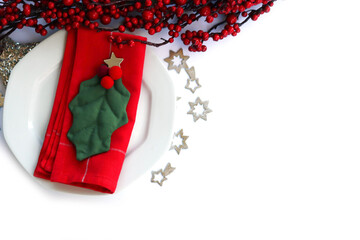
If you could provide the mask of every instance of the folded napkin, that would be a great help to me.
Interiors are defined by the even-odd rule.
[[[135,121],[137,108],[140,92],[146,45],[138,42],[132,47],[125,45],[121,48],[107,41],[110,35],[119,36],[124,40],[133,39],[146,40],[145,38],[124,34],[104,31],[100,32],[82,28],[68,32],[65,51],[52,111],[43,144],[35,171],[34,176],[66,184],[87,188],[106,193],[111,193],[115,191]],[[125,87],[130,93],[130,98],[126,108],[128,123],[117,129],[111,136],[110,150],[104,153],[94,155],[82,161],[77,160],[75,146],[69,141],[67,134],[73,122],[73,117],[68,105],[79,92],[80,83],[94,77],[99,67],[105,60],[110,58],[112,51],[116,56],[124,59],[121,65],[123,73],[122,81]]]

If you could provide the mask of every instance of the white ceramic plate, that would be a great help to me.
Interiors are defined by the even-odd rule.
[[[64,52],[66,39],[66,31],[59,31],[42,42],[21,60],[12,71],[6,93],[3,118],[3,129],[6,142],[17,159],[27,172],[32,176],[35,168],[51,112]],[[156,56],[152,52],[148,47],[146,52],[141,93],[137,113],[137,117],[122,171],[119,180],[117,192],[127,186],[144,173],[160,158],[163,153],[169,149],[169,144],[171,139],[174,116],[175,97],[172,82],[166,70]],[[48,186],[60,190],[81,193],[87,193],[91,191],[37,179]]]

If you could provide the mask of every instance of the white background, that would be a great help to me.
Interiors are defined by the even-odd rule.
[[[278,240],[309,239],[360,239],[360,14],[360,1],[311,0],[295,1],[277,1],[270,13],[244,26],[240,35],[235,38],[230,37],[216,44],[209,44],[207,53],[185,53],[190,56],[188,64],[194,67],[203,87],[193,94],[184,89],[187,75],[171,72],[179,96],[183,96],[178,105],[177,129],[183,128],[188,138],[189,149],[182,151],[179,156],[173,151],[166,154],[151,170],[161,169],[170,161],[176,168],[162,187],[150,182],[150,170],[129,187],[116,195],[85,196],[51,191],[42,187],[20,167],[2,140],[0,146],[0,239],[47,239],[61,240],[102,239],[274,239]],[[208,115],[208,121],[192,122],[191,116],[185,114],[188,109],[187,99],[194,100],[197,96],[210,101],[209,107],[214,111]],[[181,44],[176,43],[155,50],[162,59],[168,56],[169,49],[177,50]]]

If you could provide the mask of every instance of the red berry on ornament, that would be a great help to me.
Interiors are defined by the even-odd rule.
[[[114,80],[110,77],[108,76],[104,76],[101,80],[101,82],[100,82],[103,88],[108,89],[112,88],[114,84]]]
[[[112,79],[117,80],[121,78],[122,76],[122,69],[118,66],[114,66],[109,69],[109,74]]]
[[[109,69],[105,64],[102,64],[98,69],[97,74],[99,78],[101,78],[107,75],[108,75]]]

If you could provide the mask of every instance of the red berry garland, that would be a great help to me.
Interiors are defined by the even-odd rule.
[[[268,13],[276,0],[134,0],[34,0],[30,2],[22,0],[3,0],[0,4],[0,40],[23,26],[34,28],[36,32],[42,35],[47,35],[47,28],[54,29],[64,29],[69,30],[78,28],[82,25],[90,29],[105,30],[99,24],[107,25],[111,22],[116,22],[118,26],[110,30],[123,32],[127,30],[131,32],[141,28],[147,30],[149,34],[153,35],[167,29],[169,37],[158,44],[146,41],[134,40],[108,39],[114,44],[134,46],[136,41],[157,47],[173,42],[175,38],[180,37],[184,45],[189,45],[189,51],[206,51],[207,47],[203,44],[210,39],[218,41],[228,36],[236,36],[240,31],[240,27],[250,20],[256,21],[263,13]],[[205,21],[209,26],[209,28],[190,31],[185,28],[197,21]],[[215,19],[219,19],[217,23],[213,23]]]

